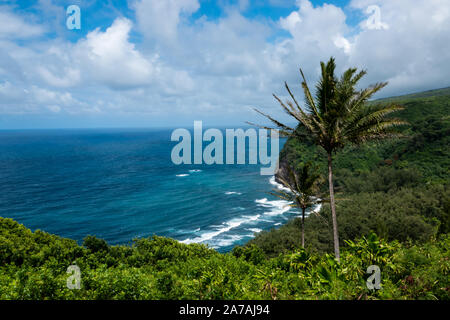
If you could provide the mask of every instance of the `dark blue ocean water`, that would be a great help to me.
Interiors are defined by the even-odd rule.
[[[106,240],[111,244],[127,244],[137,237],[146,237],[154,234],[170,237],[187,243],[196,242],[206,243],[222,252],[230,250],[234,245],[244,243],[253,237],[255,232],[279,225],[298,214],[295,210],[289,209],[284,202],[266,193],[275,187],[273,176],[260,176],[260,165],[173,165],[170,157],[171,151],[176,142],[169,141],[172,130],[117,129],[113,130],[58,130],[0,131],[0,216],[12,218],[33,230],[37,229],[81,241],[87,235],[95,235]]]

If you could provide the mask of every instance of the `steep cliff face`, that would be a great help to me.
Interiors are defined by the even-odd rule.
[[[279,164],[278,169],[275,173],[275,181],[278,183],[283,184],[280,179],[281,178],[285,180],[289,179],[288,178],[288,169],[287,169],[289,164],[286,155],[285,157],[285,153],[281,152],[280,155],[279,160]]]

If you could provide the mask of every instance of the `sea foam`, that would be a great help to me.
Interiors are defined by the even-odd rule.
[[[258,199],[254,201],[260,206],[271,210],[264,212],[265,215],[272,216],[280,215],[290,210],[290,206],[291,202],[284,200],[274,200],[270,201],[266,198],[261,198],[263,199]]]
[[[240,226],[245,223],[247,223],[258,220],[261,215],[258,214],[253,216],[243,216],[239,218],[233,219],[227,222],[226,222],[219,226],[215,226],[216,230],[203,233],[199,237],[191,238],[186,239],[179,242],[187,244],[194,243],[201,243],[212,240],[218,236]]]
[[[291,192],[291,190],[283,185],[277,182],[276,183],[275,176],[272,176],[269,180],[270,184],[271,184],[277,188],[277,189],[287,192]]]
[[[231,195],[235,194],[238,195],[242,195],[242,193],[240,192],[230,191],[225,192],[226,195]]]

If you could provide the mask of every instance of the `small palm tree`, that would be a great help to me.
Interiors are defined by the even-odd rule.
[[[296,171],[290,167],[288,167],[288,177],[279,177],[279,179],[285,187],[289,188],[290,192],[285,192],[281,190],[275,190],[269,193],[287,201],[293,202],[290,206],[300,208],[302,213],[301,224],[301,244],[304,249],[304,222],[306,210],[318,204],[325,202],[325,200],[319,198],[319,183],[321,182],[321,178],[317,171],[312,169],[312,164],[309,162],[300,167],[300,170]]]
[[[270,116],[255,109],[255,110],[269,119],[282,134],[301,140],[305,138],[312,139],[316,145],[320,146],[327,152],[328,168],[328,178],[333,229],[334,248],[336,259],[340,261],[339,241],[333,182],[332,157],[334,153],[348,144],[360,144],[370,140],[388,138],[398,135],[394,130],[395,126],[407,124],[406,122],[393,118],[387,118],[388,114],[404,109],[400,106],[395,104],[385,105],[368,105],[367,102],[374,94],[387,85],[387,82],[378,83],[361,90],[357,90],[356,86],[360,79],[365,75],[366,71],[357,72],[357,68],[350,68],[344,72],[340,78],[335,77],[335,60],[332,56],[327,63],[321,62],[321,77],[316,86],[315,95],[313,96],[308,86],[304,75],[301,69],[302,83],[301,83],[305,97],[305,107],[302,109],[285,81],[285,86],[292,100],[285,103],[275,95],[274,96],[286,113],[296,120],[298,125],[293,129]],[[267,127],[261,126],[267,129],[275,129]]]

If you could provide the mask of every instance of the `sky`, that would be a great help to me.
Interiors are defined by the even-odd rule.
[[[285,80],[302,102],[299,68],[303,70],[312,88],[319,77],[320,61],[326,61],[332,56],[336,58],[338,74],[350,67],[364,68],[368,73],[360,82],[361,87],[384,81],[390,82],[376,97],[386,97],[450,86],[450,1],[446,0],[253,0],[103,0],[36,0],[24,1],[0,0],[0,129],[147,127],[190,127],[194,120],[202,120],[204,126],[244,126],[246,121],[265,123],[264,119],[253,110],[254,106],[284,121],[288,119],[274,99],[272,92],[286,100]],[[80,29],[68,29],[67,22],[73,15],[65,11],[72,5],[80,7]]]

